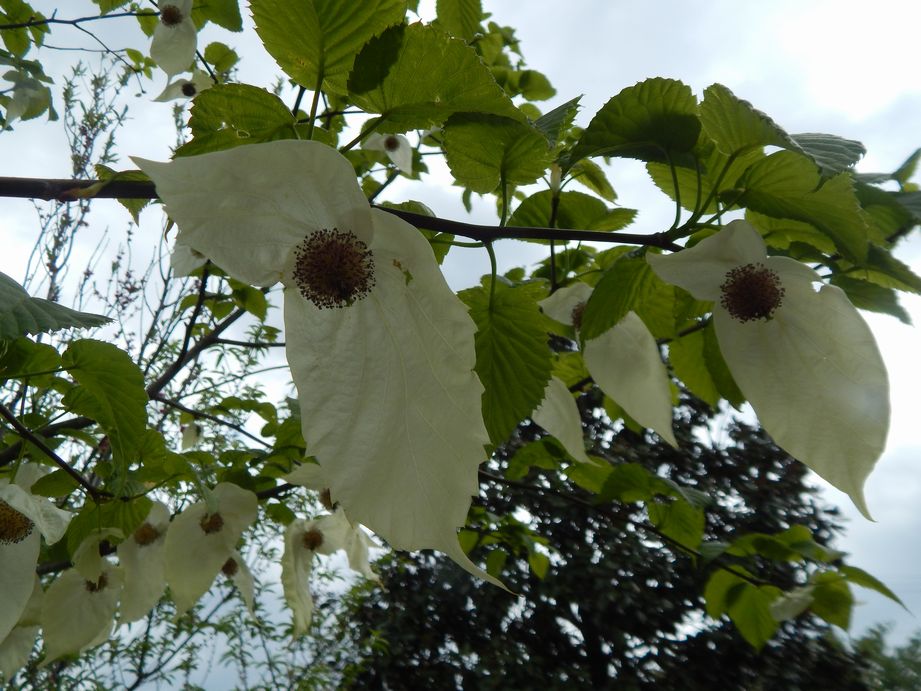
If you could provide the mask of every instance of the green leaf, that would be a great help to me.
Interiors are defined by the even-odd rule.
[[[509,461],[505,473],[505,477],[510,480],[518,480],[524,478],[533,467],[549,470],[554,470],[559,467],[562,460],[567,458],[567,454],[552,440],[545,438],[528,443],[517,450]]]
[[[242,19],[239,8],[239,0],[205,0],[204,2],[196,3],[192,11],[192,19],[198,27],[206,21],[210,21],[230,31],[236,32],[243,31]]]
[[[597,494],[601,493],[612,474],[615,466],[607,465],[599,465],[578,463],[568,467],[564,472],[567,477],[578,486],[587,491]]]
[[[69,327],[88,328],[102,325],[112,320],[104,316],[76,311],[44,299],[31,297],[17,282],[5,274],[0,273],[0,339],[8,339],[26,335],[50,332]]]
[[[47,344],[37,343],[24,337],[13,340],[0,342],[0,379],[25,378],[43,372],[50,372],[61,368],[61,357],[55,348]]]
[[[834,242],[824,234],[813,224],[788,218],[776,218],[748,210],[745,217],[759,232],[767,245],[778,249],[789,250],[794,243],[801,243],[806,244],[826,254],[833,254],[835,250]]]
[[[141,371],[126,352],[109,343],[88,339],[73,341],[62,356],[62,364],[80,385],[67,392],[63,402],[66,408],[95,419],[109,436],[114,458],[122,471],[136,458],[145,433],[147,420],[146,411],[147,396]]]
[[[864,145],[860,141],[846,139],[835,135],[816,133],[795,134],[791,137],[803,153],[813,160],[820,169],[823,177],[830,177],[853,168],[866,152]]]
[[[711,374],[707,366],[705,355],[705,337],[702,331],[698,330],[684,335],[668,343],[669,360],[675,375],[685,384],[689,391],[715,409],[721,397]]]
[[[437,25],[448,33],[469,42],[476,34],[482,30],[481,23],[483,16],[481,0],[436,0]]]
[[[909,266],[894,257],[889,250],[871,244],[868,254],[866,265],[862,267],[849,268],[847,273],[850,277],[863,279],[884,287],[916,293],[921,293],[921,277],[914,273]]]
[[[218,42],[212,42],[207,45],[203,53],[205,61],[212,65],[217,72],[226,73],[238,63],[239,58],[236,52],[224,43]]]
[[[124,171],[117,171],[103,164],[96,164],[94,168],[97,178],[102,181],[145,181],[149,182],[149,177],[141,171],[134,170]],[[139,223],[139,212],[153,201],[149,199],[129,199],[123,198],[117,200],[130,214],[135,224]]]
[[[30,491],[33,495],[57,498],[67,496],[80,486],[71,475],[62,469],[58,469],[41,477],[31,486]]]
[[[360,2],[343,2],[339,0],[304,0],[292,3],[288,0],[252,0],[250,5],[257,32],[266,48],[282,70],[298,84],[313,90],[322,78],[322,90],[341,94],[345,93],[347,80],[356,57],[368,41],[389,27],[401,23],[407,7],[404,0],[364,0]]]
[[[716,144],[719,151],[728,156],[737,155],[753,148],[762,148],[767,145],[797,150],[800,148],[783,129],[764,113],[756,109],[747,101],[738,98],[726,87],[720,84],[714,84],[704,90],[704,98],[700,105],[700,118],[704,131]]]
[[[921,160],[921,148],[914,151],[899,167],[897,170],[892,173],[891,178],[904,185],[914,176],[919,160]]]
[[[895,317],[905,324],[911,325],[911,318],[907,311],[899,304],[897,295],[893,289],[883,287],[867,281],[857,279],[844,275],[837,274],[832,276],[831,283],[844,290],[848,298],[857,308],[891,315]]]
[[[860,264],[866,260],[868,248],[868,227],[855,194],[852,179],[848,174],[840,174],[823,182],[814,164],[807,157],[788,151],[780,151],[761,160],[750,167],[736,184],[744,192],[735,199],[736,203],[775,218],[789,218],[811,223],[832,239],[841,253],[850,260]]]
[[[478,287],[462,291],[459,295],[468,306],[477,327],[476,341],[476,371],[484,387],[482,412],[490,439],[496,445],[505,442],[517,424],[530,415],[540,402],[551,373],[552,354],[547,344],[547,330],[544,317],[539,310],[536,299],[543,296],[543,289],[532,284],[511,287],[497,279],[491,307],[489,288]]]
[[[570,170],[571,179],[583,185],[591,191],[609,202],[614,202],[617,196],[612,186],[601,167],[591,159],[583,159],[572,166]]]
[[[572,124],[579,109],[579,102],[582,96],[578,96],[549,111],[533,122],[534,126],[544,134],[551,146],[555,146]]]
[[[367,44],[358,57],[348,85],[352,101],[367,112],[382,114],[375,127],[378,132],[392,132],[429,128],[440,125],[452,114],[458,112],[474,112],[504,116],[523,121],[524,117],[498,85],[489,70],[482,62],[474,49],[457,39],[453,39],[435,28],[418,24],[391,28]]]
[[[663,534],[690,549],[695,549],[700,544],[703,534],[705,522],[704,512],[700,509],[681,499],[676,499],[669,501],[655,501],[647,503],[647,510],[651,521]]]
[[[893,195],[897,202],[912,215],[916,222],[921,222],[921,192],[915,191],[909,192],[897,193]]]
[[[631,224],[637,212],[632,209],[620,208],[610,209],[601,199],[579,192],[564,191],[560,193],[556,216],[556,227],[592,230],[618,230]],[[547,227],[551,219],[552,191],[544,190],[530,196],[519,205],[509,219],[508,225],[524,227]]]
[[[127,538],[143,523],[150,511],[153,502],[148,498],[143,496],[126,501],[116,499],[100,504],[88,504],[71,520],[66,534],[68,553],[72,556],[86,537],[97,530],[114,529],[120,531],[123,537]]]
[[[697,102],[689,87],[678,81],[661,78],[652,78],[625,89],[608,101],[594,117],[568,158],[569,165],[585,157],[602,155],[635,158],[646,161],[685,160],[697,141],[701,127],[697,114]]]
[[[496,548],[491,550],[486,559],[486,569],[487,573],[495,578],[499,578],[507,560],[508,554],[504,549]]]
[[[296,120],[286,105],[276,96],[263,89],[243,84],[214,85],[198,94],[194,100],[189,121],[193,139],[177,149],[176,156],[187,156],[227,149],[242,145],[299,137],[295,130]]]
[[[528,562],[531,570],[537,578],[541,579],[545,578],[550,565],[550,561],[548,556],[536,551],[529,551]]]
[[[811,611],[826,621],[845,630],[849,629],[854,598],[846,578],[839,573],[832,571],[816,573],[810,580],[814,587]]]
[[[444,149],[447,162],[457,182],[479,194],[491,193],[500,186],[500,181],[504,179],[506,184],[519,185],[529,184],[539,179],[550,164],[550,152],[546,138],[533,126],[510,118],[477,114],[460,114],[450,117],[444,128]]]
[[[878,579],[862,569],[852,566],[846,565],[842,565],[837,568],[850,582],[875,591],[879,593],[902,606],[907,612],[908,609],[901,599],[889,588]]]
[[[782,593],[779,589],[769,586],[756,586],[745,582],[734,595],[728,614],[744,639],[758,651],[773,637],[779,627],[779,623],[774,617],[771,611],[771,604]]]
[[[584,341],[589,341],[599,336],[621,321],[628,311],[635,310],[642,317],[640,309],[649,298],[660,288],[669,288],[666,284],[655,275],[644,256],[633,256],[627,255],[615,262],[604,274],[589,298],[583,311],[580,335]]]

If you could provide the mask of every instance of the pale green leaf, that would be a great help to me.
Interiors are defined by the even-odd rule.
[[[481,22],[483,18],[483,13],[481,0],[436,0],[437,24],[450,34],[469,42],[481,29]]]
[[[867,151],[861,142],[847,139],[830,134],[812,133],[803,133],[790,136],[803,153],[813,160],[820,169],[823,176],[829,177],[845,171],[851,170]]]
[[[768,116],[755,108],[747,101],[738,98],[726,87],[720,84],[714,84],[704,90],[704,98],[700,105],[700,118],[704,131],[716,144],[719,150],[727,156],[740,154],[751,148],[762,148],[767,145],[798,150],[799,146],[795,144],[788,134]]]
[[[618,208],[610,209],[601,199],[579,192],[564,191],[560,193],[555,220],[555,227],[591,230],[618,230],[629,225],[637,215],[635,209]],[[509,219],[509,226],[538,227],[548,227],[551,219],[552,191],[544,190],[530,196],[521,203]]]
[[[580,95],[543,114],[533,123],[536,128],[544,134],[551,146],[555,146],[571,125],[579,108]]]
[[[300,85],[314,90],[322,79],[322,89],[344,94],[348,77],[356,57],[368,41],[389,27],[402,22],[407,5],[404,0],[363,0],[359,2],[344,2],[340,0],[305,0],[293,3],[288,0],[252,0],[250,5],[257,31],[265,47],[285,73]]]

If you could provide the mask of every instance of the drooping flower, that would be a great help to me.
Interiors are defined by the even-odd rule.
[[[254,494],[231,483],[218,483],[205,501],[193,504],[180,513],[170,524],[166,534],[164,552],[165,574],[176,609],[177,616],[190,609],[211,586],[215,578],[227,561],[236,554],[236,546],[244,531],[256,518],[258,500]]]
[[[283,282],[287,356],[299,394],[303,431],[310,454],[318,458],[325,482],[351,519],[367,526],[398,549],[438,548],[474,574],[486,577],[461,550],[456,530],[465,523],[472,495],[478,493],[477,468],[484,459],[487,436],[480,411],[482,387],[475,374],[474,323],[441,274],[429,244],[416,229],[391,214],[371,208],[358,187],[351,164],[334,149],[313,141],[276,141],[162,163],[135,160],[154,181],[168,212],[181,228],[180,242],[212,260],[236,279],[261,286]]]
[[[413,169],[412,163],[413,151],[411,144],[405,136],[398,134],[380,134],[375,132],[370,134],[363,140],[362,145],[364,149],[384,152],[393,164],[408,175],[412,175]]]
[[[125,573],[125,585],[122,593],[119,611],[119,618],[122,623],[129,623],[138,620],[147,615],[156,604],[165,591],[166,583],[164,568],[165,538],[170,520],[170,513],[168,508],[160,502],[154,502],[144,522],[126,539],[118,545],[117,552],[120,565]]]
[[[669,380],[655,340],[639,316],[631,310],[619,322],[603,333],[583,343],[583,359],[586,367],[597,385],[639,424],[651,429],[673,446],[677,446],[672,427],[672,402]],[[585,283],[576,282],[555,292],[539,304],[545,313],[555,320],[579,329],[582,311],[593,289]]]
[[[304,633],[309,627],[313,609],[313,599],[308,585],[315,554],[330,555],[339,550],[345,551],[351,569],[373,580],[379,580],[371,568],[369,560],[369,548],[377,546],[361,528],[350,523],[343,510],[339,508],[332,513],[310,520],[296,519],[285,528],[285,548],[282,559],[282,580],[284,595],[293,612],[295,636]]]
[[[46,656],[41,665],[46,665],[63,655],[77,653],[100,644],[108,639],[114,624],[116,610],[123,585],[123,571],[101,556],[99,546],[101,541],[120,531],[94,532],[85,538],[73,557],[74,567],[60,574],[47,590],[42,601],[41,624]]]
[[[153,100],[159,102],[165,102],[182,98],[189,99],[193,98],[199,93],[211,87],[214,83],[210,76],[205,71],[196,69],[191,79],[178,79],[168,84],[160,95]]]
[[[32,593],[17,623],[7,635],[0,642],[0,684],[4,684],[21,668],[27,663],[31,653],[40,628],[40,619],[44,592],[37,576],[33,576],[34,582]]]
[[[247,608],[251,615],[254,611],[255,603],[255,592],[254,579],[251,571],[249,567],[238,550],[234,550],[233,554],[227,559],[221,568],[221,572],[228,577],[237,589]]]
[[[888,378],[882,358],[869,327],[838,287],[824,284],[816,272],[792,258],[767,255],[763,239],[751,225],[739,219],[693,247],[671,255],[646,255],[651,267],[664,280],[687,290],[697,299],[713,301],[713,323],[722,354],[739,387],[776,443],[833,485],[848,494],[864,515],[869,515],[863,494],[864,483],[884,447],[889,421]]]
[[[153,35],[150,51],[151,58],[171,77],[189,69],[195,56],[197,44],[197,31],[191,16],[192,0],[167,0],[159,4],[160,18]]]
[[[23,464],[19,469],[12,483],[7,479],[0,480],[0,595],[0,640],[4,639],[19,620],[33,592],[36,565],[39,555],[41,535],[50,545],[60,540],[66,530],[71,514],[58,508],[47,498],[31,495],[30,489],[43,473],[42,467],[31,464]]]

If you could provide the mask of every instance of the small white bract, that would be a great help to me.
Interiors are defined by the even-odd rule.
[[[667,256],[648,254],[647,259],[654,271],[664,280],[687,290],[697,299],[713,301],[713,321],[722,354],[739,387],[776,443],[833,485],[848,494],[862,513],[869,516],[862,487],[884,447],[889,421],[889,398],[887,373],[873,335],[863,319],[839,288],[823,284],[817,273],[796,260],[780,256],[767,256],[765,244],[755,228],[740,219],[689,249]]]
[[[214,83],[210,76],[204,71],[195,69],[191,79],[178,79],[168,84],[160,95],[153,100],[160,103],[183,98],[188,99],[194,98],[199,93],[211,87]]]
[[[309,453],[318,460],[324,484],[351,519],[368,527],[398,549],[434,548],[444,552],[470,572],[496,582],[470,562],[460,546],[456,529],[465,524],[472,495],[478,493],[478,465],[485,460],[488,440],[481,413],[482,386],[475,374],[474,323],[441,274],[430,246],[418,230],[388,212],[371,208],[358,186],[352,166],[338,151],[317,142],[288,140],[257,144],[163,163],[134,159],[154,182],[170,216],[181,228],[177,242],[203,255],[240,281],[266,286],[283,282],[286,353],[299,396],[303,431]]]
[[[136,621],[147,615],[156,604],[165,591],[166,583],[164,565],[165,538],[170,521],[170,512],[164,504],[155,501],[144,521],[128,538],[118,545],[117,551],[120,565],[125,573],[125,586],[122,594],[119,615],[120,622],[125,623]]]
[[[412,175],[413,169],[412,165],[413,149],[406,137],[399,134],[387,134],[371,133],[363,140],[362,145],[364,149],[384,152],[394,165],[408,175]]]
[[[197,44],[197,31],[191,16],[192,0],[167,0],[159,5],[160,19],[154,31],[149,55],[170,77],[188,70],[195,56]]]

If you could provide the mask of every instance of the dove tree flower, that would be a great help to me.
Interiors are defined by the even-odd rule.
[[[159,5],[160,18],[154,31],[150,49],[150,57],[171,77],[189,69],[195,56],[197,44],[197,30],[191,17],[192,0],[170,0]]]
[[[165,102],[182,98],[189,99],[194,98],[198,93],[211,87],[214,83],[210,76],[204,71],[195,69],[193,72],[192,79],[187,79],[183,78],[170,82],[161,93],[153,100],[157,102]]]
[[[368,135],[362,142],[362,149],[384,152],[393,164],[399,169],[408,175],[412,175],[413,169],[412,162],[413,150],[408,139],[404,135],[394,134],[382,134],[374,132]]]
[[[244,531],[256,518],[258,501],[256,495],[231,483],[220,483],[208,493],[206,500],[193,504],[180,513],[170,524],[165,539],[164,554],[165,574],[176,609],[177,616],[190,609],[211,586],[215,578],[229,560],[237,555],[236,546]]]
[[[136,621],[147,615],[156,604],[165,591],[166,583],[164,569],[164,558],[165,538],[170,520],[170,511],[162,502],[154,502],[144,522],[126,539],[118,545],[117,551],[120,565],[125,573],[125,585],[122,593],[119,614],[120,622],[125,623]]]
[[[53,544],[62,538],[72,514],[56,507],[49,499],[32,495],[29,490],[43,472],[40,466],[25,463],[19,469],[11,483],[8,479],[0,480],[0,594],[0,640],[4,639],[18,622],[33,593],[36,567],[43,535],[48,544]]]
[[[444,552],[473,574],[490,578],[467,558],[458,541],[457,528],[465,523],[472,496],[478,492],[477,468],[486,456],[487,435],[480,410],[482,387],[475,373],[474,324],[463,304],[446,284],[427,241],[415,228],[387,212],[371,208],[357,185],[352,165],[334,149],[314,141],[275,141],[161,163],[134,159],[153,180],[170,216],[180,227],[178,242],[207,257],[238,280],[261,286],[283,283],[287,358],[299,395],[303,430],[309,453],[318,459],[324,483],[352,520],[364,524],[398,549],[434,548]]]
[[[603,333],[583,343],[583,359],[588,370],[599,387],[639,424],[651,429],[673,446],[677,446],[672,427],[672,401],[669,380],[655,340],[639,316],[631,310],[619,322]],[[555,292],[539,304],[544,312],[556,321],[579,328],[582,311],[593,289],[585,283],[576,282]]]
[[[649,254],[646,260],[661,278],[690,292],[695,298],[713,302],[713,324],[723,356],[740,389],[775,442],[837,488],[847,493],[862,513],[869,516],[863,493],[864,483],[884,447],[889,421],[888,379],[884,363],[869,327],[839,287],[825,284],[814,270],[786,256],[767,256],[765,243],[755,228],[740,219],[690,248],[668,256]]]
[[[32,593],[17,623],[7,635],[0,640],[0,684],[4,684],[22,667],[27,663],[40,629],[40,617],[44,592],[37,576],[33,576],[34,582]]]
[[[339,550],[345,551],[351,569],[373,580],[379,580],[371,568],[369,560],[369,548],[377,546],[360,526],[352,525],[342,509],[338,508],[334,512],[312,520],[296,519],[287,526],[285,534],[285,548],[282,559],[282,582],[285,598],[292,610],[295,636],[303,634],[309,627],[313,609],[313,600],[309,586],[309,581],[314,559],[317,554],[330,555]]]

